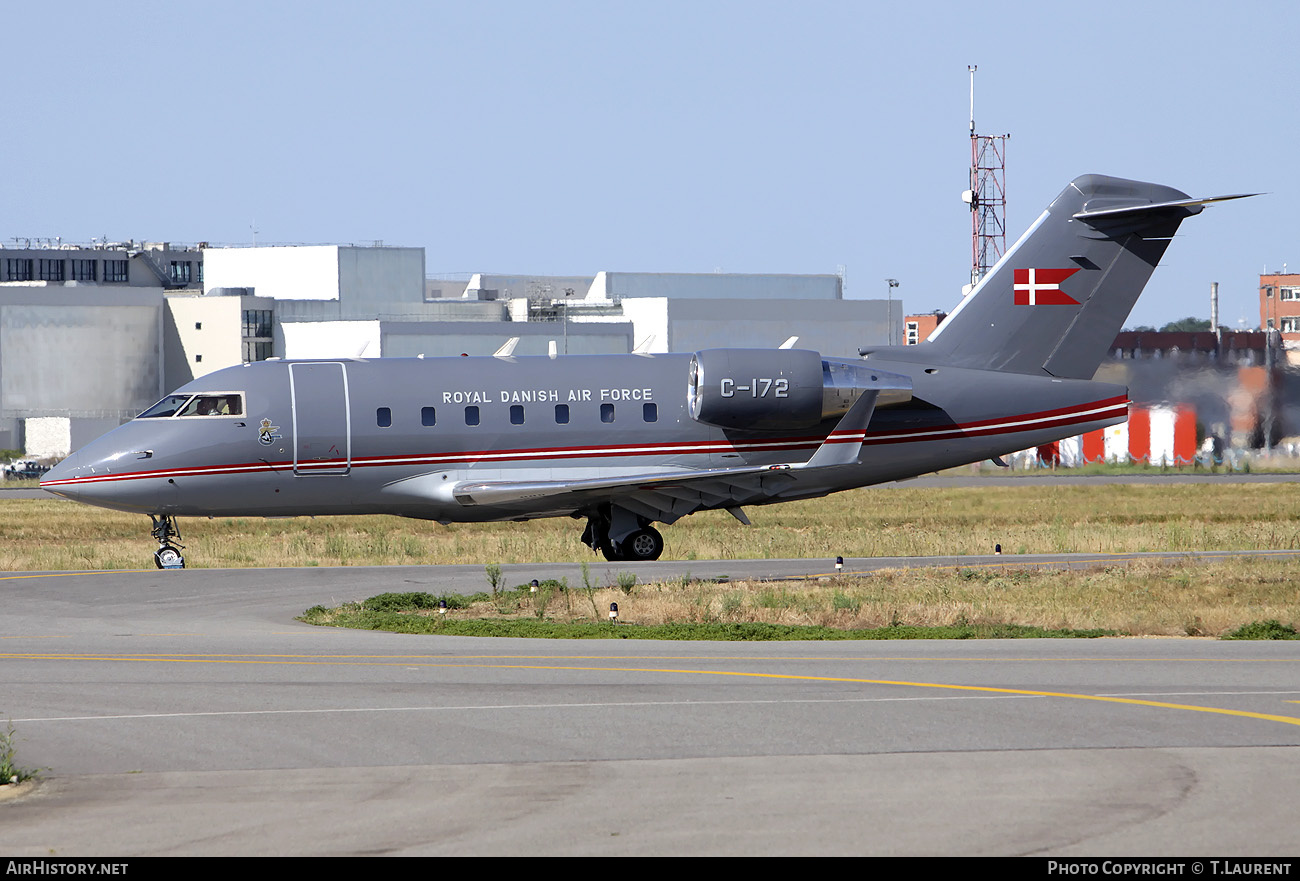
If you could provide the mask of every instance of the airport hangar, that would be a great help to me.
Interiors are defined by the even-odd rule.
[[[711,347],[775,347],[795,335],[798,347],[851,356],[861,347],[902,340],[902,302],[844,299],[843,279],[836,275],[768,275],[599,272],[588,276],[497,275],[480,273],[454,278],[426,277],[424,248],[347,245],[236,247],[137,242],[66,244],[57,240],[18,240],[0,248],[0,448],[25,450],[27,456],[58,458],[132,417],[178,386],[219,368],[267,358],[316,358],[490,355],[516,336],[515,355],[626,353],[688,352]]]

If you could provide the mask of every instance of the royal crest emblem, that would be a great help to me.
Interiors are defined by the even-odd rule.
[[[263,445],[270,445],[276,440],[280,439],[283,436],[278,433],[279,427],[272,424],[269,418],[264,418],[260,421],[259,436],[259,442]]]

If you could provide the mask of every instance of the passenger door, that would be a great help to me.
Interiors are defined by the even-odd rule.
[[[349,474],[351,465],[350,432],[350,414],[346,368],[342,362],[321,362],[317,363],[293,363],[289,364],[294,446],[293,469],[297,476],[339,476]]]

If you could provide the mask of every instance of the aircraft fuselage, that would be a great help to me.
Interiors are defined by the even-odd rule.
[[[699,422],[689,414],[687,390],[689,355],[391,359],[318,362],[260,362],[216,371],[179,388],[175,394],[241,395],[239,414],[137,418],[73,454],[42,484],[53,493],[124,511],[187,516],[275,516],[386,513],[444,521],[490,521],[580,513],[585,503],[566,499],[468,504],[441,488],[472,480],[584,480],[619,474],[805,463],[836,426],[835,418],[800,430],[735,430]],[[784,476],[791,485],[765,501],[817,496],[989,458],[1118,422],[1126,418],[1126,389],[1103,383],[896,362],[875,355],[861,364],[882,371],[911,374],[913,400],[897,406],[877,407],[866,429],[859,463]],[[777,377],[756,375],[721,384],[724,393],[755,398],[772,394]]]

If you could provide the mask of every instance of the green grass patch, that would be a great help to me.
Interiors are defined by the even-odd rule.
[[[1293,640],[1300,639],[1300,634],[1294,626],[1285,625],[1275,619],[1251,622],[1221,637],[1230,640]]]
[[[422,610],[437,610],[443,602],[450,611],[468,608],[474,603],[484,601],[489,598],[486,592],[468,595],[454,594],[433,595],[425,592],[380,593],[361,602],[361,606],[365,611],[384,612],[392,612]]]
[[[730,641],[936,639],[1090,638],[1119,635],[1114,631],[1098,629],[1045,628],[1005,623],[965,624],[934,626],[895,624],[882,627],[845,629],[816,625],[788,625],[759,622],[685,622],[651,625],[589,621],[558,621],[524,617],[503,620],[450,618],[413,613],[438,608],[430,594],[384,594],[331,610],[318,605],[308,610],[298,619],[311,624],[393,632],[461,636],[566,639],[633,639]],[[409,605],[401,610],[399,596],[408,598]]]

